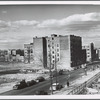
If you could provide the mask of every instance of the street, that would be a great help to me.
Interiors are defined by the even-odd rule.
[[[36,91],[41,91],[39,90],[48,91],[50,94],[50,89],[49,91],[50,86],[51,82],[50,84],[50,79],[47,80],[43,82],[41,82],[35,85],[28,87],[27,87],[23,89],[18,90],[14,90],[8,91],[4,93],[1,93],[0,95],[34,95]],[[80,74],[84,73],[84,71],[81,67],[80,69],[74,70],[70,72],[69,71],[70,75],[69,82],[71,82],[76,79],[80,77]],[[63,85],[65,85],[67,81],[67,78],[68,74],[64,75],[59,75],[57,78],[59,83]],[[57,82],[56,81],[56,77],[53,78],[53,83]],[[90,69],[92,65],[89,65],[88,67],[88,71]]]

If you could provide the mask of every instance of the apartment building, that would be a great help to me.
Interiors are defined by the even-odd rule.
[[[33,43],[29,43],[31,44],[24,44],[24,62],[27,63],[33,63]]]
[[[34,58],[34,62],[39,62],[37,63],[42,64],[42,66],[46,68],[46,67],[49,68],[50,66],[50,62],[51,60],[51,64],[52,68],[56,68],[54,67],[58,65],[56,64],[60,65],[60,69],[62,66],[62,70],[64,68],[65,70],[68,66],[68,68],[70,67],[74,67],[78,65],[82,64],[82,60],[81,56],[82,58],[81,52],[82,54],[82,46],[81,37],[72,35],[64,36],[60,36],[62,35],[57,36],[56,34],[52,34],[51,37],[34,37],[33,40],[33,50]]]
[[[90,45],[84,46],[81,48],[86,50],[86,61],[88,62],[92,62],[94,59],[94,44],[92,43],[88,44]]]

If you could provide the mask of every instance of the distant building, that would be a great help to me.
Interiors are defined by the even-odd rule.
[[[86,62],[87,57],[86,53],[86,49],[82,49],[82,61],[84,65],[87,61]]]
[[[16,61],[16,49],[12,49],[11,52],[12,59],[10,60],[15,61]]]
[[[23,62],[23,60],[21,60],[24,56],[24,50],[18,49],[19,50],[15,49],[10,49],[8,50],[0,50],[0,61],[4,62],[7,61],[9,62],[16,61],[14,62],[18,61],[16,62],[20,61]]]
[[[100,49],[99,47],[98,51],[99,61],[100,59]]]
[[[22,55],[24,58],[24,50],[18,49],[9,49],[8,52],[8,56],[7,54],[8,58],[9,63],[10,62],[14,62],[12,61],[17,62],[23,62],[23,59],[22,61],[20,60]]]
[[[94,49],[93,59],[94,61],[98,61],[99,59],[99,49]]]
[[[11,49],[11,54],[12,56],[16,56],[16,49]]]
[[[64,36],[57,36],[56,34],[52,34],[51,37],[34,37],[33,40],[33,48],[34,58],[34,62],[37,62],[42,65],[46,68],[46,67],[50,67],[50,58],[51,60],[51,65],[53,69],[55,66],[55,64],[59,63],[60,66],[61,64],[62,69],[64,68],[66,69],[68,67],[74,67],[78,65],[81,65],[83,63],[82,58],[82,46],[81,37],[72,35]]]
[[[8,56],[8,51],[6,50],[0,50],[0,61],[5,62],[3,61],[8,61],[8,57],[7,54]]]
[[[24,62],[24,50],[18,49],[16,51],[16,61],[19,62]]]
[[[20,49],[17,49],[16,51],[16,55],[19,54],[17,55],[24,56],[24,50]]]
[[[82,47],[83,51],[85,48],[86,52],[86,61],[88,62],[92,62],[94,59],[94,44],[92,43],[88,44],[90,45],[84,46]]]
[[[32,63],[33,61],[33,43],[29,43],[31,44],[24,44],[24,62],[27,63]]]

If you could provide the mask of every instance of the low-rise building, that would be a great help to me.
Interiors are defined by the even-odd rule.
[[[86,61],[88,62],[92,62],[94,59],[94,44],[92,43],[88,44],[90,45],[84,46],[82,47],[83,51],[85,48],[86,52]]]
[[[33,43],[29,43],[31,44],[24,44],[24,62],[27,63],[33,63]]]

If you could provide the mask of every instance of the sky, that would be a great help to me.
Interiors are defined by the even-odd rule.
[[[39,37],[50,36],[51,34],[66,35],[72,35],[81,36],[82,38],[82,45],[86,45],[92,42],[96,45],[94,46],[100,48],[100,5],[69,5],[65,4],[67,5],[0,5],[0,49],[20,49],[24,48],[24,44],[33,42],[33,37],[37,36]]]

